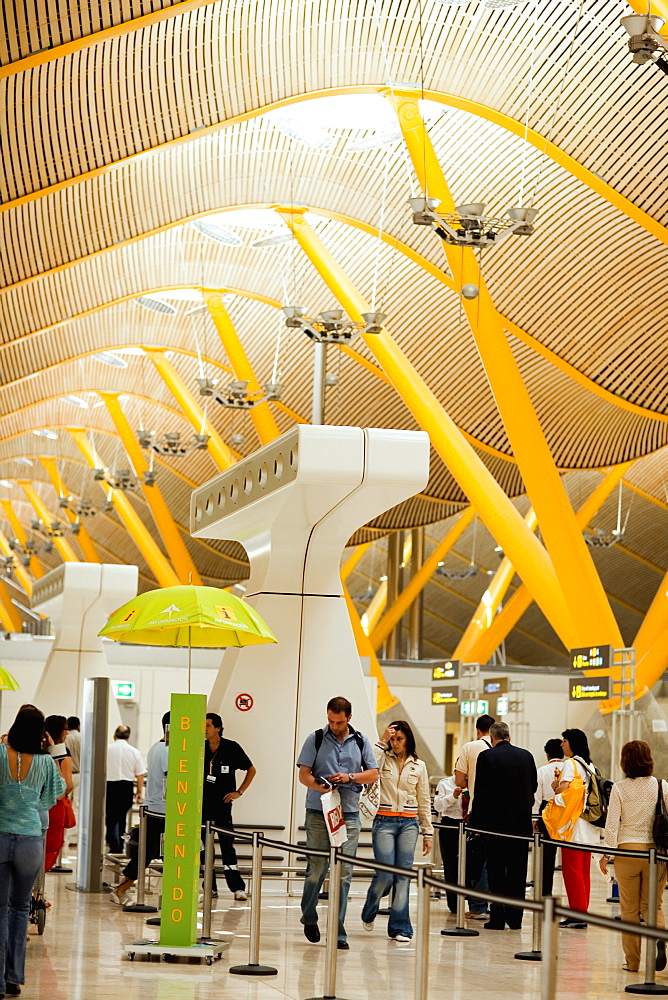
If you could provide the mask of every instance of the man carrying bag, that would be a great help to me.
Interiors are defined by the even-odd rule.
[[[306,848],[329,849],[331,843],[342,848],[343,853],[352,857],[356,854],[361,824],[359,813],[359,799],[363,786],[378,780],[378,770],[370,741],[350,725],[352,704],[342,696],[330,700],[327,706],[328,725],[308,736],[298,757],[299,780],[306,788]],[[326,857],[308,857],[301,905],[304,933],[308,941],[315,943],[320,940],[317,912],[317,900],[330,863]],[[342,867],[338,937],[338,949],[349,949],[344,923],[353,866],[345,863]],[[343,827],[339,807],[345,826],[345,841],[341,844]],[[340,795],[340,805],[335,801]]]

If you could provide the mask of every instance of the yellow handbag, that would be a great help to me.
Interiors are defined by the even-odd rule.
[[[542,816],[547,831],[551,839],[561,841],[570,841],[577,821],[580,817],[584,809],[586,794],[586,789],[583,779],[577,773],[566,790],[558,795],[564,804],[558,804],[556,796],[548,802],[543,811]]]

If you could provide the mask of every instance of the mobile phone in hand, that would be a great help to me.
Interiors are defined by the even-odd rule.
[[[324,786],[329,789],[333,788],[332,783],[327,779],[323,777],[316,776],[316,780],[319,784]]]

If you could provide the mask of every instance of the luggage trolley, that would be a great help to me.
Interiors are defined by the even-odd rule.
[[[44,848],[42,865],[34,886],[30,902],[29,923],[35,924],[39,935],[43,935],[45,927],[47,906],[44,895],[45,881],[46,836],[44,836]]]

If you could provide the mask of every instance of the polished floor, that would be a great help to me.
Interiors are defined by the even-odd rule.
[[[154,959],[126,960],[128,943],[155,934],[157,929],[145,926],[146,915],[125,913],[105,895],[83,895],[68,890],[72,875],[47,875],[47,894],[52,903],[43,937],[30,932],[23,997],[44,1000],[153,1000],[279,1000],[284,997],[300,1000],[324,996],[324,944],[308,945],[299,923],[299,900],[269,893],[263,896],[261,960],[278,968],[278,974],[263,980],[229,975],[228,966],[248,962],[250,903],[235,903],[226,891],[214,903],[213,934],[227,944],[222,959],[211,967],[188,960],[171,963]],[[447,915],[445,900],[433,900],[430,942],[429,997],[467,998],[492,997],[496,1000],[517,1000],[540,997],[540,963],[515,961],[514,952],[531,948],[530,918],[525,914],[525,927],[522,931],[486,932],[478,921],[468,924],[481,930],[479,938],[442,938],[440,929],[455,922]],[[362,893],[351,895],[347,923],[351,951],[338,953],[337,996],[351,1000],[386,1000],[391,997],[413,996],[415,945],[398,945],[385,937],[384,918],[379,916],[373,933],[364,932],[360,920]],[[560,954],[557,993],[559,1000],[581,997],[609,999],[612,995],[623,995],[625,984],[642,981],[642,975],[623,972],[620,935],[590,927],[587,931],[560,930]],[[592,871],[592,910],[614,916],[619,907],[605,903],[608,885]],[[668,987],[668,973],[656,978]],[[320,926],[325,922],[324,904]]]

